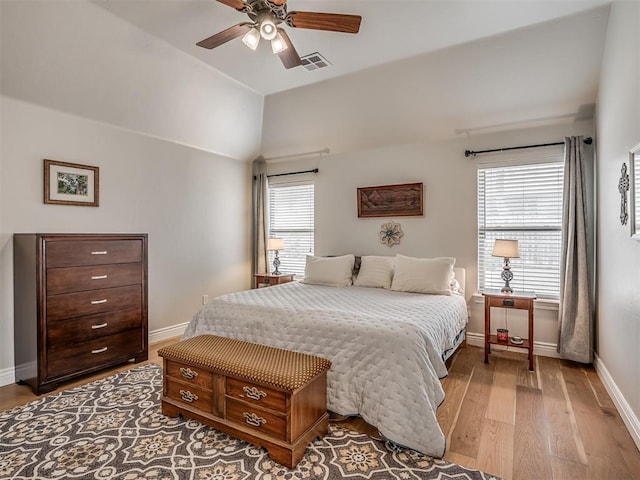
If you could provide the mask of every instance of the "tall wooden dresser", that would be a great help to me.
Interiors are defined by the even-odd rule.
[[[148,359],[147,241],[147,234],[14,234],[14,341],[16,380],[30,385],[37,395],[55,389],[60,382],[133,359],[138,362]]]

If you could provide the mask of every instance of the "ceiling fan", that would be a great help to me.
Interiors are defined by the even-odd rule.
[[[261,38],[270,41],[274,53],[278,55],[285,68],[289,69],[301,65],[301,60],[285,30],[277,26],[283,23],[290,27],[350,33],[358,33],[362,17],[356,15],[310,12],[287,12],[286,0],[216,0],[248,15],[252,22],[240,23],[220,32],[197,43],[200,47],[212,49],[243,35],[243,43],[254,51],[257,47]]]

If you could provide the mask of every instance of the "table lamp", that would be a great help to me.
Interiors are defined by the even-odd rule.
[[[281,272],[279,270],[280,262],[278,254],[280,249],[281,251],[284,247],[284,240],[281,238],[269,238],[267,244],[267,249],[271,251],[275,251],[275,257],[273,263],[274,271],[271,273],[274,275],[281,275]]]
[[[514,291],[510,286],[510,282],[513,278],[513,274],[510,269],[510,264],[509,262],[511,258],[519,258],[518,240],[514,240],[496,239],[494,245],[492,256],[504,258],[503,270],[501,276],[505,283],[501,290],[504,293],[511,293]]]

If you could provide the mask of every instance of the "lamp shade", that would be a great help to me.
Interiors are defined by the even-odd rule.
[[[512,240],[496,239],[494,245],[492,256],[508,258],[519,258],[518,240]]]
[[[279,250],[283,250],[284,246],[284,240],[281,238],[269,238],[267,244],[267,250],[273,250],[277,251]]]

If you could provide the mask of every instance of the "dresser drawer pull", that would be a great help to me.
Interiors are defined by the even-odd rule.
[[[259,427],[267,423],[267,419],[260,417],[254,413],[243,412],[243,414],[248,424],[256,427]]]
[[[198,396],[195,394],[187,390],[180,390],[180,395],[183,401],[190,403],[191,403],[198,400]]]
[[[197,377],[198,376],[198,372],[194,371],[189,368],[187,368],[181,367],[180,369],[182,376],[188,379],[193,379]]]
[[[92,354],[97,354],[102,353],[108,350],[108,347],[101,347],[103,348],[96,349],[91,351]]]
[[[91,276],[91,280],[96,280],[107,279],[108,277],[108,275],[98,275],[96,276]]]
[[[108,326],[108,324],[109,323],[105,322],[101,324],[92,325],[91,328],[92,329],[99,329],[104,328]]]
[[[107,303],[107,299],[102,299],[100,300],[92,300],[91,303],[93,305],[102,304]]]
[[[107,255],[108,253],[108,251],[93,251],[92,250],[91,255]]]
[[[259,390],[255,387],[251,387],[245,386],[243,390],[249,398],[256,400],[260,400],[262,398],[268,396],[266,395],[268,394],[263,391]]]

